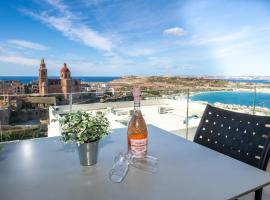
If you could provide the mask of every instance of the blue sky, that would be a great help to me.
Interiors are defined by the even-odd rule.
[[[74,1],[64,0],[10,0],[0,2],[0,75],[37,75],[40,59],[44,57],[50,75],[58,75],[62,65],[65,61],[75,76],[111,76],[134,75],[222,75],[226,76],[257,75],[270,75],[270,1],[250,0],[150,0],[78,0]]]

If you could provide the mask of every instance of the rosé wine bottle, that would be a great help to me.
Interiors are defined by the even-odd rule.
[[[139,158],[144,158],[147,154],[147,144],[148,136],[147,127],[142,115],[140,108],[140,101],[141,93],[140,88],[136,87],[133,89],[134,105],[134,112],[132,117],[129,123],[127,132],[128,146],[128,151],[132,153],[134,157]]]

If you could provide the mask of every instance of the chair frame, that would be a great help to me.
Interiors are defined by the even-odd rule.
[[[270,155],[270,116],[260,116],[241,113],[218,108],[207,104],[194,138],[194,142],[202,145],[226,155],[246,163],[262,170],[266,171],[266,170]],[[262,194],[262,189],[255,191],[255,200],[261,200]]]

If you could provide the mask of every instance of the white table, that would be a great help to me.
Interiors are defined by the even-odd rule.
[[[3,150],[0,154],[0,199],[7,200],[116,200],[175,200],[179,199],[186,200],[216,200],[233,199],[270,183],[270,174],[214,151],[171,134],[165,131],[150,125],[148,126],[149,132],[149,154],[159,158],[159,169],[157,173],[153,174],[139,170],[135,168],[130,168],[128,174],[122,183],[114,183],[109,180],[108,173],[113,164],[113,158],[117,153],[126,149],[126,129],[116,129],[108,136],[101,141],[98,164],[88,167],[84,167],[80,166],[78,156],[76,151],[72,149],[72,145],[67,145],[57,142],[57,138],[51,138],[28,140],[6,144]]]

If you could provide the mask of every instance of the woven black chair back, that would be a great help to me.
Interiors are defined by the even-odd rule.
[[[259,116],[240,113],[235,112],[222,109],[207,105],[196,133],[193,141],[209,148],[229,156],[246,163],[261,169],[266,170],[267,165],[269,158],[270,117],[266,116]]]

